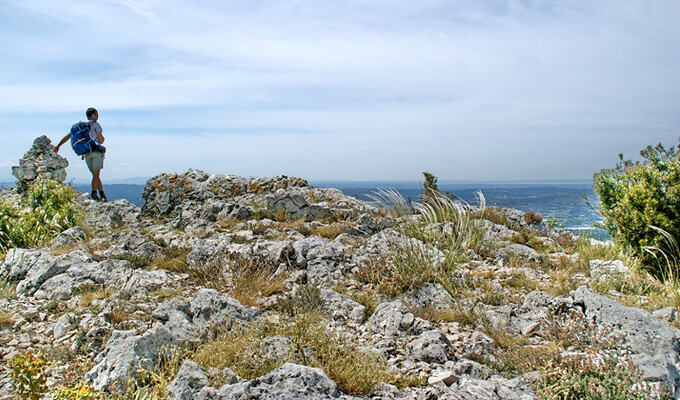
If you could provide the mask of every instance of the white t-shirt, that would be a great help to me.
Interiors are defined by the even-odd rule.
[[[103,132],[103,130],[101,126],[98,122],[90,121],[90,128],[89,135],[93,140],[97,140],[97,133],[99,133]]]

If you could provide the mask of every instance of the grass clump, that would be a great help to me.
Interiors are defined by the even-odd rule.
[[[245,305],[253,306],[258,305],[261,299],[284,291],[287,274],[279,270],[280,265],[263,256],[245,256],[238,253],[220,253],[211,256],[201,262],[187,266],[187,271],[193,281],[200,285],[226,293],[235,298]]]
[[[147,369],[140,366],[137,370],[138,374],[138,378],[134,384],[127,388],[128,396],[138,393],[145,393],[152,399],[161,399],[167,397],[167,387],[176,376],[183,362],[190,354],[187,350],[171,346],[161,348],[158,354],[158,361],[153,369]]]
[[[16,297],[16,284],[11,282],[6,278],[0,278],[0,299],[12,299]]]
[[[344,224],[338,223],[333,223],[328,225],[323,225],[312,229],[310,234],[322,237],[332,240],[334,239],[345,231],[346,227]]]
[[[167,270],[173,272],[178,272],[182,273],[187,272],[187,267],[186,258],[192,249],[188,247],[169,246],[162,249],[160,256],[159,256],[151,262],[151,266],[155,267],[155,268]]]
[[[299,287],[294,293],[289,293],[277,303],[276,308],[278,311],[292,317],[299,314],[315,313],[320,312],[323,302],[320,289],[316,286],[311,284],[307,284]]]
[[[237,374],[247,379],[251,379],[264,375],[288,361],[308,366],[321,368],[344,392],[352,394],[366,394],[372,392],[380,382],[397,384],[403,381],[397,373],[391,372],[384,360],[369,352],[364,351],[345,338],[327,328],[319,312],[308,312],[291,316],[287,316],[276,322],[260,322],[251,325],[245,329],[231,332],[207,344],[195,353],[194,360],[205,368],[214,367],[220,369],[229,367]],[[269,339],[288,344],[286,351],[267,352],[264,345]]]
[[[147,257],[140,256],[131,254],[122,254],[120,255],[112,256],[111,259],[123,260],[128,261],[131,265],[133,269],[140,269],[148,267],[151,263],[151,260]]]
[[[4,310],[0,312],[0,327],[8,327],[13,325],[14,323],[14,319],[11,313],[12,312],[6,311],[8,310]]]
[[[362,266],[357,278],[361,281],[378,285],[381,292],[391,296],[396,296],[409,290],[416,289],[428,282],[439,282],[445,287],[451,286],[450,277],[458,264],[466,259],[465,253],[469,249],[481,248],[484,232],[475,224],[467,204],[450,198],[434,190],[422,195],[422,202],[410,204],[396,191],[380,190],[372,198],[391,210],[402,221],[396,227],[407,239],[393,245],[390,256],[382,260]],[[480,206],[483,210],[485,204],[483,196],[479,192]],[[416,214],[411,214],[414,209]]]

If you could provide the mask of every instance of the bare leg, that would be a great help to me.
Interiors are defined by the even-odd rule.
[[[99,191],[103,191],[102,183],[100,179],[100,171],[102,170],[93,170],[92,173],[92,180],[91,184],[92,190],[93,192],[99,190]]]

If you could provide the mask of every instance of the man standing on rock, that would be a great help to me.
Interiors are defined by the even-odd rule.
[[[91,199],[96,200],[107,201],[100,178],[100,172],[103,166],[104,153],[99,151],[91,151],[83,155],[89,170],[92,174],[91,193]],[[103,144],[105,139],[103,135],[103,130],[101,126],[98,122],[98,111],[94,108],[91,107],[86,110],[86,114],[90,128],[89,134],[92,139],[97,141],[99,144]],[[71,138],[71,133],[69,133],[60,141],[58,145],[54,147],[54,151],[58,153],[60,146]]]

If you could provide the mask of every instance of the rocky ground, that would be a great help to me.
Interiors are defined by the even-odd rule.
[[[413,216],[346,197],[339,190],[311,188],[303,179],[288,177],[246,179],[191,170],[183,174],[166,173],[149,180],[144,190],[145,205],[141,209],[123,200],[100,204],[80,196],[83,220],[40,249],[10,249],[0,267],[3,285],[0,300],[0,399],[14,396],[8,363],[14,356],[30,350],[41,353],[47,364],[50,393],[85,381],[97,390],[125,397],[141,390],[160,398],[185,399],[305,398],[448,399],[547,399],[577,377],[607,375],[591,384],[603,385],[612,380],[645,398],[664,386],[678,399],[680,332],[675,326],[676,309],[663,302],[663,288],[652,285],[637,294],[634,308],[624,283],[632,273],[626,260],[615,260],[614,251],[603,244],[582,242],[536,217],[516,210],[461,206],[458,217],[420,223],[422,214]],[[12,200],[18,194],[6,188],[1,197]],[[453,242],[466,234],[462,230],[473,232],[465,241]]]

